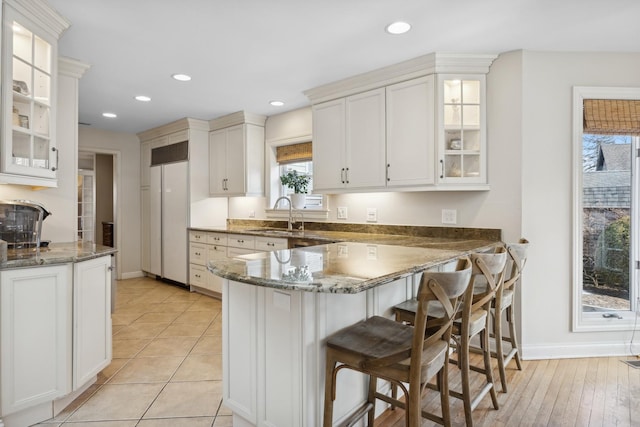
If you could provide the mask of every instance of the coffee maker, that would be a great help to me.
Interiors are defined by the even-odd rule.
[[[39,203],[33,201],[23,200],[0,200],[0,240],[6,241],[8,249],[15,249],[38,248],[42,245],[41,237],[42,223],[51,213]]]

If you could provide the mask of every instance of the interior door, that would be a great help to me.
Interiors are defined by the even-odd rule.
[[[187,283],[187,258],[188,246],[187,237],[188,215],[188,162],[178,162],[163,165],[162,182],[163,186],[162,199],[162,277],[185,284]]]

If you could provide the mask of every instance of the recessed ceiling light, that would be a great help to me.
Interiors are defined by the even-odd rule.
[[[116,118],[117,116],[117,114],[109,112],[102,113],[103,117],[110,118]]]
[[[135,96],[135,99],[142,102],[147,102],[151,101],[151,98],[147,96],[143,95],[137,95],[139,96]]]
[[[283,101],[273,100],[274,101],[270,101],[270,105],[278,107],[285,105]]]
[[[411,29],[411,25],[409,23],[401,21],[397,21],[392,23],[387,26],[385,30],[390,34],[396,35],[403,34],[407,32]]]
[[[184,74],[173,74],[172,77],[173,78],[176,80],[181,81],[189,81],[191,80],[191,76]]]

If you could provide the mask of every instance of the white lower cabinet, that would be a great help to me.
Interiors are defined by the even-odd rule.
[[[259,252],[286,249],[289,241],[285,238],[276,238],[239,234],[231,234],[215,232],[207,232],[191,230],[189,234],[189,284],[192,290],[204,289],[221,295],[223,279],[211,273],[207,269],[208,261]]]
[[[94,377],[111,362],[112,356],[111,290],[111,263],[110,256],[106,256],[74,264],[73,307],[73,391],[83,386]]]
[[[97,374],[111,362],[112,354],[111,311],[111,258],[107,255],[86,261],[49,266],[10,269],[0,271],[0,427],[18,427],[35,424],[54,416],[54,401],[64,401],[75,392],[79,393],[95,379]]]
[[[223,319],[223,402],[233,413],[233,424],[243,426],[268,426],[289,427],[322,425],[324,390],[325,343],[328,336],[343,328],[374,315],[393,318],[391,307],[411,297],[414,281],[419,279],[419,274],[355,294],[340,294],[282,290],[224,280]],[[337,378],[337,399],[334,404],[334,425],[338,425],[366,400],[367,380],[363,374],[343,369]],[[378,404],[377,413],[384,411],[386,405]],[[390,393],[389,384],[378,387]]]
[[[29,425],[33,423],[28,416],[10,421],[6,416],[50,401],[71,392],[71,366],[70,359],[72,336],[72,319],[71,315],[72,293],[72,271],[71,264],[64,265],[6,270],[0,272],[0,378],[1,382],[0,395],[0,426],[4,422],[7,427],[14,425]]]

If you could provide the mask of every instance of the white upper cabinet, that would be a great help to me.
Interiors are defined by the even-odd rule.
[[[486,158],[485,75],[449,75],[438,75],[438,149],[439,165],[438,180],[439,184],[467,185],[472,184],[487,184]]]
[[[485,76],[496,55],[458,55],[434,53],[305,91],[312,103],[313,128],[314,190],[324,193],[374,191],[389,189],[413,191],[488,190],[486,158]]]
[[[385,94],[382,88],[313,106],[313,149],[314,171],[314,191],[326,191],[347,189],[351,190],[385,188]]]
[[[434,76],[427,76],[415,79],[386,87],[386,129],[387,187],[408,187],[429,185],[434,183],[435,153],[434,147],[435,135],[434,100],[435,96],[434,83]]]
[[[2,35],[2,158],[0,167],[3,181],[18,184],[49,186],[56,186],[56,171],[58,167],[60,153],[56,147],[55,130],[56,115],[57,61],[57,40],[69,24],[42,1],[23,1],[11,0],[3,2]]]
[[[209,191],[211,196],[264,196],[264,157],[265,153],[264,124],[267,117],[239,112],[210,121],[211,131],[209,135]]]

